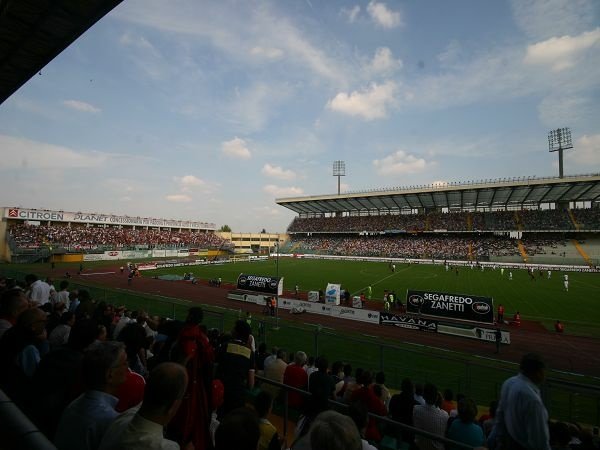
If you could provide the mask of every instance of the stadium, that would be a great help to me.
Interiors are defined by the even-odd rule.
[[[517,177],[343,191],[333,194],[286,196],[275,199],[275,207],[295,214],[285,233],[243,233],[221,230],[210,216],[189,220],[170,216],[140,217],[132,206],[131,215],[74,210],[66,198],[61,210],[8,205],[0,208],[0,279],[2,283],[0,353],[2,359],[0,437],[5,448],[71,448],[77,441],[67,430],[76,417],[100,416],[98,403],[79,412],[91,390],[111,396],[109,432],[96,436],[95,448],[128,448],[143,441],[117,442],[139,418],[160,423],[160,441],[220,450],[235,445],[215,428],[243,434],[227,417],[246,405],[245,414],[273,424],[280,448],[294,448],[314,430],[309,424],[327,410],[353,417],[364,443],[382,450],[422,448],[483,448],[450,431],[452,421],[476,424],[487,444],[498,422],[494,418],[498,403],[507,410],[503,384],[517,373],[530,378],[529,363],[544,373],[534,390],[550,422],[545,423],[553,449],[562,430],[584,448],[597,448],[600,422],[600,328],[597,311],[600,281],[600,174],[563,175],[561,146],[559,177]],[[39,29],[12,30],[11,71],[0,79],[3,101],[68,45],[120,2],[97,1],[67,19],[73,29],[54,27],[49,40],[43,21],[64,19],[64,10],[37,10]],[[421,407],[445,412],[442,432],[433,430],[417,417]],[[4,20],[15,24],[34,11],[12,7]],[[37,48],[31,40],[13,41],[19,34],[39,36],[47,45]],[[531,448],[509,435],[508,442],[516,448]],[[409,418],[398,406],[409,397]]]

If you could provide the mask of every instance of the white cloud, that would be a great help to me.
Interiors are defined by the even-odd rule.
[[[246,142],[242,139],[235,137],[233,140],[222,142],[222,153],[231,158],[242,159],[251,159],[251,154],[250,150],[246,147]]]
[[[63,169],[96,168],[107,164],[113,157],[118,156],[94,151],[88,152],[77,151],[67,147],[16,137],[0,134],[0,159],[2,162],[2,169]]]
[[[458,60],[461,54],[462,50],[461,44],[457,40],[453,40],[448,43],[444,51],[437,55],[437,59],[443,67],[453,66]]]
[[[263,167],[261,172],[265,175],[269,177],[276,178],[284,180],[292,180],[296,178],[296,173],[290,169],[286,170],[279,166],[273,166],[267,163]]]
[[[550,66],[553,71],[560,71],[574,66],[579,58],[583,55],[586,50],[600,42],[600,27],[593,30],[582,33],[574,37],[567,35],[560,37],[553,37],[547,40],[528,46],[524,61],[526,64]]]
[[[367,11],[373,20],[379,25],[384,28],[393,28],[403,24],[402,23],[400,12],[389,10],[386,4],[381,2],[379,3],[373,0],[369,2],[367,7]]]
[[[296,187],[282,187],[275,185],[267,185],[263,187],[263,191],[278,198],[285,197],[291,197],[300,196],[304,193],[303,189]]]
[[[67,107],[78,111],[92,113],[98,113],[102,110],[86,102],[81,101],[77,100],[63,100],[63,105]]]
[[[354,91],[349,94],[344,92],[339,93],[326,104],[327,108],[337,112],[352,116],[358,116],[366,120],[370,120],[379,119],[387,117],[388,112],[388,108],[396,104],[395,95],[397,91],[397,84],[391,80],[379,85],[374,83],[367,89],[360,92]]]
[[[367,66],[367,72],[374,75],[381,74],[390,74],[399,69],[402,68],[402,60],[394,58],[391,50],[387,47],[381,47],[376,50],[374,57]]]
[[[554,36],[559,36],[578,33],[583,30],[592,28],[597,17],[597,0],[512,0],[511,5],[515,21],[528,37],[535,40],[544,40]]]
[[[185,194],[174,194],[172,195],[168,195],[164,198],[170,202],[179,203],[184,203],[191,202],[192,198],[189,196]]]
[[[373,165],[378,173],[381,175],[410,174],[424,171],[429,165],[423,158],[419,158],[402,150],[399,150],[394,153],[382,159],[377,159],[373,161]]]
[[[578,139],[574,144],[574,149],[565,152],[565,159],[569,161],[570,164],[578,166],[586,172],[591,172],[594,168],[598,168],[600,165],[600,134],[593,135],[585,135]]]
[[[202,180],[192,175],[186,175],[180,178],[177,178],[177,180],[183,188],[184,187],[191,187],[204,186],[206,183]]]
[[[356,20],[361,10],[361,8],[359,5],[355,5],[351,8],[342,8],[341,10],[341,14],[347,17],[347,19],[349,23],[354,23]]]
[[[268,47],[254,46],[250,51],[251,55],[266,59],[278,59],[282,57],[284,53],[281,49],[272,47]]]

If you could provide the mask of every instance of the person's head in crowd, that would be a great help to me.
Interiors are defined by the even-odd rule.
[[[528,378],[534,383],[539,385],[544,381],[545,377],[545,364],[542,358],[539,354],[535,353],[528,353],[522,357],[520,364],[520,370],[522,374]]]
[[[96,340],[99,341],[106,341],[107,339],[107,334],[108,334],[107,330],[105,326],[101,324],[97,325],[97,333]]]
[[[204,314],[203,313],[203,309],[200,307],[191,307],[188,312],[187,318],[186,319],[186,323],[189,324],[195,325],[199,325],[202,323]]]
[[[348,411],[348,415],[353,421],[358,429],[361,437],[365,437],[364,436],[368,422],[368,410],[367,406],[364,401],[358,400],[352,402],[349,406]]]
[[[251,328],[249,324],[244,320],[236,320],[232,333],[234,338],[246,344],[251,333]]]
[[[449,402],[453,401],[454,395],[453,396],[453,391],[450,389],[448,388],[444,390],[443,397],[445,401]]]
[[[463,423],[470,423],[474,421],[477,415],[478,409],[477,411],[477,406],[474,401],[470,398],[462,398],[458,403],[457,410],[458,416]]]
[[[72,349],[81,352],[95,341],[97,337],[97,326],[96,322],[90,319],[80,319],[75,322],[70,331],[67,345]]]
[[[144,399],[139,411],[142,417],[162,425],[167,425],[175,415],[180,405],[188,384],[188,377],[186,369],[181,365],[171,362],[165,362],[158,365],[151,371],[144,390]]]
[[[311,448],[314,450],[362,450],[362,440],[359,431],[357,427],[351,418],[335,411],[330,410],[320,413],[314,420],[309,430]]]
[[[37,281],[38,281],[38,279],[37,275],[33,274],[27,274],[25,277],[25,281],[28,286]]]
[[[383,390],[381,385],[379,384],[373,384],[372,389],[373,389],[373,393],[380,399],[382,399],[383,395]]]
[[[316,359],[313,355],[309,355],[307,359],[307,366],[310,367],[314,367],[316,360]]]
[[[287,351],[284,349],[279,349],[276,355],[277,359],[281,359],[283,361],[287,363]]]
[[[375,383],[382,385],[386,384],[385,383],[385,376],[384,372],[380,371],[381,372],[377,372],[375,376]]]
[[[131,358],[135,357],[142,348],[145,348],[147,342],[146,333],[142,325],[138,322],[134,322],[126,325],[119,334],[118,340],[124,343],[128,357]]]
[[[75,314],[72,312],[67,312],[69,311],[62,313],[60,320],[60,324],[71,326],[72,328],[75,322]]]
[[[258,347],[257,353],[258,352],[263,354],[267,352],[267,346],[265,342],[261,342]]]
[[[351,377],[352,372],[352,368],[351,364],[347,363],[346,365],[345,363],[343,367],[344,377]]]
[[[550,440],[551,445],[553,449],[566,449],[570,447],[568,445],[571,440],[571,434],[569,430],[569,426],[563,422],[550,422],[549,426]]]
[[[497,409],[498,407],[498,401],[496,400],[490,401],[489,412],[490,417],[495,418]]]
[[[22,312],[17,319],[16,326],[19,330],[23,331],[28,338],[32,340],[42,340],[46,339],[46,330],[47,316],[45,312],[38,308],[30,308]]]
[[[92,300],[89,291],[85,289],[82,289],[78,291],[78,298],[81,303],[87,302]]]
[[[431,383],[427,383],[424,385],[423,392],[423,397],[425,401],[428,405],[435,405],[438,395],[438,390],[436,386]]]
[[[411,379],[407,378],[404,378],[401,383],[401,391],[402,393],[406,393],[412,396],[415,392],[415,388],[413,383]]]
[[[360,367],[357,367],[355,371],[355,380],[358,382],[359,379],[361,378],[364,371],[364,369]]]
[[[297,351],[294,356],[294,363],[299,366],[301,367],[305,364],[307,360],[307,356],[305,352],[301,351]]]
[[[364,371],[359,375],[361,376],[357,376],[357,383],[367,387],[371,385],[373,381],[372,375],[370,371]]]
[[[332,365],[331,373],[338,378],[342,372],[343,366],[343,362],[341,361],[335,361]]]
[[[259,422],[256,413],[251,408],[243,407],[231,411],[223,417],[215,433],[215,450],[256,450],[260,436]]]
[[[323,355],[316,357],[315,364],[315,366],[318,370],[320,372],[326,373],[328,369],[329,366],[328,359]]]
[[[120,385],[125,381],[128,370],[127,359],[124,346],[122,343],[114,341],[98,341],[89,346],[84,352],[82,367],[82,380],[85,386],[89,390],[97,390],[114,394]]]
[[[259,418],[266,418],[270,413],[272,408],[273,402],[273,398],[269,392],[261,390],[255,398],[254,407],[257,413]]]
[[[69,285],[69,282],[66,280],[62,280],[59,285],[59,288],[61,291],[67,289]]]
[[[13,288],[4,291],[0,297],[0,317],[7,319],[11,323],[15,324],[19,315],[29,308],[29,303],[24,292],[20,289]]]

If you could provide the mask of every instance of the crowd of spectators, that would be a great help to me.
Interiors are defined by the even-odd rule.
[[[380,232],[397,230],[404,231],[434,231],[438,230],[455,231],[523,231],[543,230],[568,231],[577,229],[568,212],[562,208],[551,210],[513,210],[486,212],[454,212],[448,213],[434,212],[426,214],[394,214],[363,216],[343,216],[335,217],[295,218],[288,228],[288,233],[301,233]],[[577,223],[585,228],[596,229],[600,228],[600,209],[596,208],[572,210]]]
[[[31,274],[21,286],[7,279],[0,279],[0,386],[59,449],[162,449],[271,450],[288,448],[277,428],[268,420],[274,403],[281,403],[287,394],[289,406],[299,414],[292,449],[372,450],[386,437],[416,449],[444,448],[444,444],[393,424],[382,424],[367,414],[373,414],[475,447],[499,448],[498,443],[545,450],[554,449],[597,449],[591,435],[576,426],[549,422],[537,387],[543,380],[543,364],[538,357],[524,356],[520,374],[504,383],[499,404],[493,401],[488,412],[477,419],[476,401],[446,389],[443,394],[431,383],[419,384],[405,377],[398,392],[392,395],[383,372],[376,373],[341,361],[330,362],[324,355],[309,356],[303,351],[289,352],[275,347],[269,353],[264,342],[256,348],[250,317],[236,322],[230,335],[204,328],[202,308],[191,307],[185,321],[169,320],[94,300],[86,290],[69,290],[68,283],[60,288],[69,295],[60,297],[53,286]],[[255,374],[309,392],[307,396],[255,384]],[[331,399],[348,405],[339,412],[332,410]],[[248,392],[255,393],[254,409],[245,405]],[[62,325],[61,337],[50,345],[49,339]]]
[[[44,246],[51,246],[55,248],[64,248],[76,250],[88,250],[101,247],[115,249],[130,248],[136,246],[146,246],[146,248],[169,247],[181,247],[212,248],[219,247],[224,243],[223,239],[214,233],[188,230],[162,229],[144,229],[129,227],[110,226],[106,227],[97,227],[49,225],[36,225],[18,224],[10,227],[8,232],[17,246],[23,248],[38,248]]]
[[[292,236],[291,243],[294,252],[305,252],[339,255],[426,259],[430,258],[467,260],[468,259],[485,259],[491,256],[518,256],[519,252],[516,240],[501,236],[462,236],[430,235],[358,236],[336,235],[332,234],[301,237]],[[534,250],[539,247],[531,245]]]

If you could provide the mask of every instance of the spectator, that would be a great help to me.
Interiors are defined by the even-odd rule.
[[[365,434],[367,426],[368,420],[368,412],[367,407],[362,401],[358,401],[350,404],[348,412],[349,417],[352,419],[359,431],[361,437],[362,443],[362,450],[377,450],[377,448],[371,445],[365,438]]]
[[[245,388],[252,389],[254,386],[254,355],[246,345],[246,343],[251,332],[250,327],[244,320],[237,320],[232,333],[233,339],[231,342],[227,343],[217,358],[217,366],[216,377],[222,380],[225,389],[223,409],[224,414],[237,408],[244,406]]]
[[[179,334],[172,353],[175,361],[186,367],[189,382],[186,393],[181,405],[168,429],[170,435],[183,447],[191,442],[196,450],[203,450],[211,447],[209,428],[211,417],[210,407],[211,403],[212,381],[214,354],[208,338],[200,326],[203,319],[203,310],[199,307],[193,307],[189,309],[185,324]]]
[[[259,422],[255,412],[247,407],[241,407],[231,411],[224,416],[215,433],[215,450],[256,450],[260,437],[260,431]]]
[[[445,389],[444,392],[443,397],[443,401],[441,407],[441,409],[445,411],[449,414],[451,413],[454,408],[455,410],[455,404],[453,400],[453,393],[451,389]]]
[[[255,409],[258,415],[259,421],[260,436],[258,446],[258,450],[280,450],[282,446],[282,441],[278,434],[276,427],[268,420],[268,416],[271,412],[273,403],[273,399],[269,393],[262,390],[257,396],[254,403]]]
[[[390,418],[395,421],[409,426],[413,426],[413,410],[415,406],[420,404],[414,399],[414,386],[411,380],[406,378],[401,381],[401,392],[391,397],[389,409]],[[414,442],[414,434],[410,431],[404,429],[400,430],[395,427],[390,434],[400,440],[410,443]]]
[[[520,365],[520,373],[506,380],[502,386],[499,404],[496,414],[496,424],[490,437],[492,441],[503,443],[505,447],[516,445],[529,450],[550,450],[548,423],[548,414],[541,398],[539,386],[545,378],[545,364],[539,355],[531,353],[523,356]]]
[[[29,307],[28,301],[23,291],[17,288],[14,288],[3,291],[0,298],[0,340],[5,332],[16,324],[18,316]]]
[[[264,375],[267,379],[282,383],[284,378],[284,374],[287,367],[287,352],[283,349],[278,349],[276,356],[276,360],[266,367]],[[280,392],[280,388],[268,383],[263,383],[261,389],[268,392],[274,400],[278,399]]]
[[[423,396],[426,403],[425,405],[418,405],[413,408],[413,422],[415,427],[433,434],[444,437],[448,420],[448,414],[435,406],[438,395],[438,391],[435,385],[428,383],[424,386]],[[434,449],[443,450],[444,444],[422,436],[416,435],[415,442],[420,450]]]
[[[372,385],[372,374],[368,371],[366,371],[356,380],[361,387],[353,393],[351,399],[352,402],[360,401],[366,406],[369,413],[381,416],[387,416],[387,409],[379,397],[374,393]],[[377,424],[377,420],[373,418],[369,418],[368,424],[365,434],[365,438],[370,441],[378,442],[382,439]]]
[[[473,399],[465,398],[458,403],[458,418],[454,420],[448,430],[447,437],[452,440],[466,444],[473,447],[480,447],[484,445],[484,436],[482,428],[474,421],[477,414],[477,407]],[[452,446],[448,450],[452,450],[457,447]]]
[[[304,390],[307,390],[308,382],[308,376],[304,369],[304,365],[306,362],[307,357],[306,353],[302,351],[299,351],[295,353],[294,361],[287,366],[284,373],[283,383],[289,386]],[[299,393],[290,391],[288,394],[288,407],[300,410],[304,403],[304,397]]]
[[[390,391],[389,390],[385,385],[385,376],[384,372],[378,372],[375,376],[375,384],[381,387],[382,394],[381,395],[381,400],[386,408],[388,408],[391,397]]]
[[[75,322],[75,314],[71,312],[65,312],[60,318],[60,323],[52,331],[48,339],[51,348],[55,348],[64,345],[68,342],[70,332]]]
[[[112,341],[94,343],[85,351],[82,364],[82,379],[87,390],[66,408],[61,417],[54,442],[59,449],[64,450],[77,449],[94,450],[98,448],[105,433],[111,423],[119,414],[115,409],[118,399],[114,395],[119,387],[125,380],[128,367],[124,344]]]
[[[100,449],[107,450],[116,450],[179,449],[178,444],[163,437],[163,428],[171,421],[178,409],[185,393],[188,382],[187,372],[184,367],[178,364],[166,362],[158,365],[150,374],[143,401],[140,407],[131,409],[116,419],[107,430],[101,443]]]
[[[311,426],[309,434],[311,448],[315,450],[319,449],[336,450],[362,450],[362,440],[358,429],[350,417],[341,414],[335,411],[325,411],[318,415]]]

